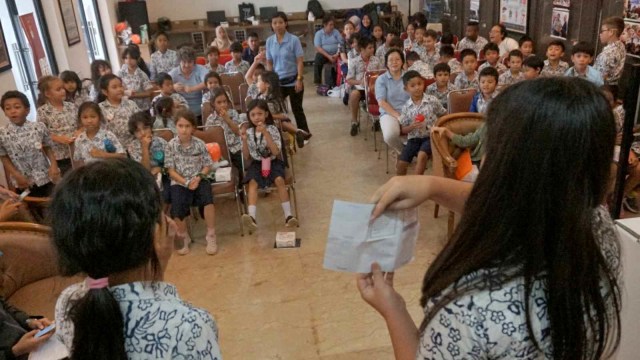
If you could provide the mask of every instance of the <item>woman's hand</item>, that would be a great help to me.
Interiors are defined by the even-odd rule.
[[[29,328],[33,330],[41,330],[48,326],[52,324],[52,321],[46,318],[43,318],[39,319],[31,319],[28,324]]]
[[[29,332],[22,336],[18,342],[11,348],[13,355],[17,357],[23,355],[28,354],[34,351],[51,337],[56,331],[52,331],[38,338],[35,338],[35,334],[39,331],[34,329],[33,331]]]
[[[185,92],[185,85],[181,83],[175,83],[173,86],[175,91],[178,92]]]
[[[0,221],[6,221],[8,220],[17,214],[19,209],[21,205],[21,203],[16,201],[12,199],[7,199],[7,200],[3,202],[0,206]]]
[[[406,308],[405,302],[401,295],[397,293],[393,287],[393,272],[383,273],[379,264],[374,262],[371,266],[371,273],[357,275],[357,286],[362,298],[385,318],[397,312]]]
[[[17,200],[19,197],[19,195],[13,191],[10,190],[3,187],[0,187],[0,198],[7,199],[12,199]]]
[[[394,177],[377,190],[371,199],[371,202],[376,204],[371,216],[372,220],[378,217],[387,209],[396,210],[407,209],[415,207],[427,200],[429,195],[425,188],[426,177],[418,175],[407,175],[409,176]]]
[[[295,91],[297,92],[301,92],[304,88],[303,81],[301,80],[297,80],[295,84]]]

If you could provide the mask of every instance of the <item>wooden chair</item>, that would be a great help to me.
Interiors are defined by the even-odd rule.
[[[470,108],[473,98],[476,93],[476,89],[471,88],[471,89],[454,90],[450,92],[447,96],[448,102],[448,110],[449,114],[468,112]]]
[[[461,149],[452,144],[450,140],[445,136],[440,136],[434,132],[431,138],[431,142],[433,150],[433,174],[436,176],[442,176],[448,178],[455,179],[455,174],[457,167],[457,157],[461,154]],[[481,126],[485,120],[483,115],[478,113],[460,112],[443,116],[437,120],[435,126],[440,127],[444,127],[456,134],[465,135],[473,132]],[[455,213],[450,210],[449,213],[447,237],[450,238],[453,232],[455,220]],[[434,212],[434,217],[438,218],[439,206],[437,203]]]
[[[244,75],[240,72],[234,72],[232,73],[226,73],[220,74],[222,81],[222,85],[227,89],[231,94],[233,105],[236,110],[241,111],[242,105],[241,96],[239,88],[241,84],[245,83]],[[224,86],[228,86],[228,89],[226,87]]]
[[[240,108],[239,112],[244,113],[248,112],[247,111],[247,104],[248,104],[247,100],[247,96],[249,85],[245,82],[241,84],[240,84],[238,89],[239,93],[240,101]]]
[[[154,129],[153,131],[154,135],[155,135],[163,139],[168,142],[172,139],[174,138],[174,134],[170,129],[166,128],[164,129]]]
[[[238,171],[231,162],[231,157],[227,145],[223,127],[217,126],[212,126],[207,128],[203,127],[196,129],[193,135],[206,143],[217,143],[220,147],[221,154],[229,161],[229,166],[231,166],[231,181],[225,182],[215,182],[211,184],[214,197],[232,197],[235,199],[238,213],[238,221],[241,232],[241,236],[244,236],[244,231],[241,218],[243,213],[241,202],[241,198],[239,190],[239,175]]]
[[[376,132],[374,128],[379,121],[380,114],[379,107],[375,94],[375,83],[379,76],[385,73],[387,70],[378,70],[374,71],[367,71],[364,76],[365,78],[364,84],[365,96],[366,97],[365,101],[368,124],[364,134],[364,139],[367,140],[367,133],[370,129],[373,135],[374,151],[378,151],[377,147]]]

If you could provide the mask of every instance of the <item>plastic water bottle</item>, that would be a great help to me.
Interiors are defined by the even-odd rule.
[[[113,144],[111,140],[107,138],[105,138],[103,142],[105,149],[106,152],[110,153],[114,153],[116,152],[116,148]]]
[[[267,177],[270,175],[271,169],[271,158],[269,157],[263,157],[262,160],[262,168],[261,172],[262,176],[266,178]]]

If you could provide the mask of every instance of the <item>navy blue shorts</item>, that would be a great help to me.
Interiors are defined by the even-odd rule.
[[[417,156],[421,150],[431,156],[432,152],[429,136],[425,138],[415,138],[409,139],[407,143],[404,147],[402,152],[399,158],[399,160],[409,163],[411,163],[414,157]]]
[[[180,185],[171,185],[171,208],[170,213],[172,218],[176,218],[182,220],[190,214],[190,208],[193,206],[198,207],[202,207],[213,204],[213,196],[210,182],[206,180],[201,180],[199,186],[194,191]]]
[[[161,178],[163,188],[162,190],[162,194],[163,200],[165,204],[170,204],[171,202],[171,181],[169,176],[167,175],[162,175]]]

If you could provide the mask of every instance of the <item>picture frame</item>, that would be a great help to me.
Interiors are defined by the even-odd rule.
[[[569,23],[570,13],[569,9],[563,8],[553,8],[552,15],[550,31],[550,37],[566,40],[568,31]]]
[[[504,24],[504,25],[508,31],[525,34],[527,33],[528,17],[528,0],[500,0],[500,23]]]
[[[639,21],[640,19],[640,0],[625,0],[624,3],[624,16],[625,20],[630,20]]]
[[[12,68],[11,62],[9,54],[9,50],[8,50],[5,37],[1,25],[0,26],[0,73],[4,72]]]
[[[620,38],[625,45],[626,52],[627,56],[631,57],[640,58],[640,21],[633,21],[625,20],[625,27],[622,35]]]
[[[553,0],[553,3],[552,3],[554,7],[562,7],[569,8],[570,6],[570,0]]]
[[[68,46],[75,45],[81,41],[79,29],[76,18],[75,13],[74,5],[72,0],[58,0],[62,19],[65,31]]]

